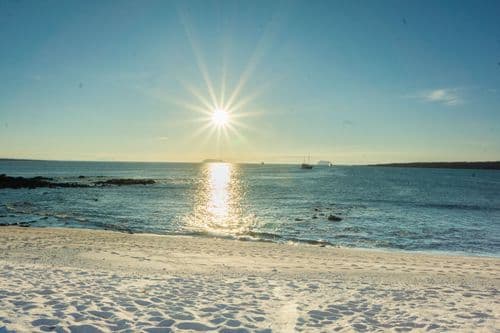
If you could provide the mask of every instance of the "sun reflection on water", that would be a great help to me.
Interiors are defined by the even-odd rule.
[[[206,205],[206,207],[211,216],[218,221],[228,222],[227,221],[229,215],[231,194],[236,194],[236,197],[239,197],[238,193],[229,193],[233,190],[238,190],[230,186],[231,178],[233,170],[231,165],[226,163],[210,163],[207,168],[208,178],[209,199]]]
[[[209,163],[201,165],[201,177],[199,185],[196,191],[195,206],[192,215],[187,218],[187,227],[193,231],[235,236],[247,233],[252,227],[254,218],[251,216],[245,216],[242,209],[244,192],[243,185],[237,165],[228,163]]]

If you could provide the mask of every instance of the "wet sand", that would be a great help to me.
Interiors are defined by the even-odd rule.
[[[40,331],[77,332],[165,332],[176,331],[257,332],[412,331],[496,331],[500,326],[500,258],[494,258],[377,251],[289,244],[279,244],[177,236],[160,236],[73,229],[1,227],[0,233],[0,330],[25,332]]]

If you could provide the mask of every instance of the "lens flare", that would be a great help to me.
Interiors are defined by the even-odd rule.
[[[222,109],[215,109],[212,114],[211,116],[212,122],[215,126],[220,127],[225,127],[229,122],[229,114],[226,110]]]

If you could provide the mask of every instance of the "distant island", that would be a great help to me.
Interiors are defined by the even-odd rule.
[[[224,161],[220,159],[206,159],[201,162],[203,163],[224,163]]]
[[[376,164],[367,166],[392,167],[418,168],[434,168],[457,169],[473,169],[496,170],[500,170],[500,161],[487,161],[485,162],[422,162],[400,163]]]

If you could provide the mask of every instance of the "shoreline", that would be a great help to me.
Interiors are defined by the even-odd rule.
[[[299,241],[285,240],[281,242],[264,239],[251,239],[246,236],[228,236],[197,233],[189,234],[166,234],[142,232],[132,232],[110,229],[106,229],[71,227],[57,227],[35,226],[26,227],[14,225],[0,227],[0,231],[5,230],[26,231],[26,232],[43,230],[49,233],[55,232],[56,234],[68,232],[78,236],[79,233],[100,234],[104,235],[109,234],[117,237],[121,236],[125,236],[166,239],[184,239],[194,241],[198,240],[217,243],[221,242],[249,244],[253,244],[258,248],[260,243],[265,246],[287,247],[298,248],[303,247],[309,249],[318,249],[343,252],[354,254],[380,254],[408,256],[441,258],[443,259],[452,258],[472,260],[478,259],[495,260],[500,264],[500,255],[486,254],[477,254],[461,252],[456,252],[425,250],[412,250],[385,248],[351,247],[331,244],[326,242],[314,241]],[[2,236],[0,232],[0,240]]]
[[[282,245],[291,245],[336,248],[360,251],[370,251],[386,253],[418,254],[427,255],[479,258],[487,258],[500,259],[500,253],[498,254],[483,252],[471,253],[473,252],[434,250],[412,250],[395,248],[377,247],[351,247],[337,244],[333,244],[326,241],[304,240],[289,240],[281,238],[277,241],[265,238],[258,238],[247,235],[236,236],[196,232],[188,233],[161,233],[133,231],[126,229],[112,229],[90,228],[75,226],[70,226],[66,227],[60,226],[56,227],[48,226],[37,226],[18,224],[0,225],[0,230],[4,228],[21,228],[67,230],[87,230],[101,232],[108,232],[121,234],[169,237],[174,237],[211,238],[232,241],[246,242],[267,243]]]
[[[0,259],[0,328],[17,331],[54,330],[61,332],[99,332],[120,331],[157,332],[184,331],[251,332],[386,331],[469,330],[494,331],[499,327],[500,301],[500,259],[494,257],[456,256],[330,247],[321,247],[314,245],[240,241],[217,238],[147,234],[129,234],[113,231],[67,228],[37,228],[1,227],[0,232],[0,253],[6,254]]]

